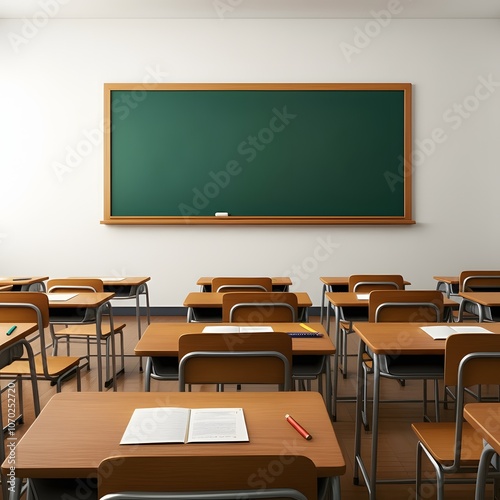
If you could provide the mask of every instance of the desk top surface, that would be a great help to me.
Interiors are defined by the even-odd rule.
[[[65,392],[57,394],[46,404],[41,413],[18,443],[16,449],[16,476],[21,477],[86,477],[96,473],[98,465],[104,458],[120,454],[137,455],[146,454],[175,456],[189,454],[200,456],[207,455],[224,455],[301,454],[310,458],[316,465],[319,477],[339,476],[345,473],[345,462],[323,400],[318,392],[206,392],[202,393],[86,392]],[[245,443],[119,445],[120,440],[135,408],[167,406],[195,408],[200,407],[243,407],[250,440]],[[310,441],[304,440],[284,418],[288,412],[314,436]],[[6,460],[3,465],[5,472],[10,469]]]
[[[472,325],[469,323],[424,323],[402,322],[404,323],[390,322],[375,323],[367,322],[354,322],[353,327],[358,335],[373,352],[377,354],[444,354],[445,348],[445,340],[441,339],[434,339],[420,328],[423,326],[435,326],[439,325],[448,326],[480,326],[494,333],[500,333],[500,323],[475,323]]]
[[[186,297],[183,304],[186,307],[222,307],[222,300],[224,293],[216,292],[191,292]],[[312,302],[307,292],[293,292],[297,297],[299,307],[308,307],[312,306]]]
[[[77,279],[98,279],[102,280],[104,285],[107,286],[119,287],[122,286],[137,286],[143,284],[147,282],[152,278],[148,277],[113,277],[91,276],[84,277],[71,277]]]
[[[236,323],[179,323],[169,322],[159,323],[151,323],[146,329],[134,350],[136,355],[145,356],[178,356],[178,340],[181,335],[188,333],[201,333],[205,325],[210,327],[227,325],[234,326],[240,326]],[[323,333],[323,337],[315,338],[292,338],[292,344],[293,354],[300,355],[326,355],[335,353],[335,348],[330,338],[323,327],[320,323],[308,323],[308,325],[318,332]],[[297,323],[266,323],[265,326],[271,326],[274,331],[295,332],[302,331],[308,333]],[[262,326],[265,324],[259,324],[258,326]]]
[[[67,300],[54,300],[54,295],[64,295],[64,293],[58,294],[60,293],[49,294],[49,307],[54,308],[72,308],[79,307],[83,308],[87,307],[91,308],[98,307],[112,299],[115,294],[111,292],[91,292],[87,293],[77,293],[72,297]]]
[[[26,277],[20,276],[22,277],[0,277],[0,285],[29,285],[42,282],[48,280],[49,278],[48,276],[30,277]]]
[[[484,402],[482,403],[470,403],[465,405],[464,410],[464,417],[499,454],[500,452],[500,403],[492,403]]]
[[[459,284],[459,277],[457,276],[433,276],[433,278],[434,280],[450,284]]]
[[[272,283],[273,285],[288,286],[292,285],[292,281],[290,277],[271,277]],[[215,277],[203,276],[198,279],[199,280],[195,284],[202,286],[206,286],[211,285],[212,279]],[[229,277],[231,276],[226,276]]]
[[[0,349],[4,349],[11,346],[18,341],[26,337],[37,330],[37,324],[33,323],[15,323],[16,328],[11,334],[7,336],[6,334],[9,330],[15,324],[11,323],[0,323]]]
[[[332,305],[340,307],[368,307],[368,302],[367,293],[345,292],[329,292],[324,295]],[[459,306],[458,302],[444,296],[443,297],[445,307],[457,307]],[[367,297],[365,298],[358,298],[358,294]],[[500,296],[500,292],[498,295]]]
[[[475,302],[481,305],[488,306],[500,306],[500,292],[460,292],[459,295],[465,299]]]

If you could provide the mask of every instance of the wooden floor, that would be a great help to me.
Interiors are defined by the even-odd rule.
[[[379,460],[379,479],[397,478],[412,481],[415,476],[416,439],[409,425],[413,422],[421,421],[422,416],[422,403],[398,403],[382,403],[380,415]],[[333,425],[343,450],[347,466],[346,474],[341,478],[342,500],[363,500],[368,498],[366,487],[361,484],[357,487],[353,483],[354,427],[355,406],[353,401],[340,401],[338,405],[338,416]],[[137,325],[134,317],[114,318],[123,321],[127,324],[125,331],[125,352],[130,355],[126,358],[125,374],[118,378],[118,391],[143,391],[144,384],[143,375],[139,368],[139,359],[131,355],[137,340]],[[382,398],[391,400],[414,399],[421,398],[422,384],[418,381],[407,381],[404,387],[392,380],[381,380]],[[413,500],[415,496],[414,482],[408,484],[382,484],[377,487],[377,499]],[[355,373],[355,357],[349,357],[348,378],[339,377],[339,396],[353,396],[356,378]],[[450,485],[445,486],[445,495],[447,499],[460,500],[474,500],[474,485]],[[16,428],[16,437],[20,438],[28,428],[34,417],[29,385],[25,384],[25,423]],[[91,370],[83,369],[82,374],[82,391],[97,390],[97,376],[94,358]],[[42,408],[57,390],[42,380],[39,385]],[[151,391],[177,391],[177,383],[152,381]],[[363,456],[369,461],[370,432],[363,431]],[[435,498],[435,489],[432,484],[424,485],[422,499],[431,500]],[[185,321],[185,317],[152,317],[153,322],[178,321]],[[76,380],[69,380],[63,384],[63,391],[76,391]],[[356,335],[349,336],[349,352],[356,353]],[[442,419],[453,419],[452,409],[442,413]],[[82,353],[80,345],[72,349],[72,354]],[[429,467],[428,479],[434,477]],[[214,390],[207,386],[198,390]],[[319,318],[310,318],[311,321],[319,321]]]

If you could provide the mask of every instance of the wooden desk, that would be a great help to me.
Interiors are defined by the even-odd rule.
[[[140,299],[141,295],[144,295],[146,304],[145,303],[146,316],[148,326],[151,322],[150,317],[150,309],[149,292],[147,283],[150,281],[151,277],[90,277],[96,279],[100,279],[103,281],[104,291],[114,293],[113,300],[124,300],[135,299],[136,314],[138,338],[140,340],[142,333],[140,303]],[[140,361],[140,369],[142,372],[142,358]]]
[[[360,339],[360,344],[358,354],[358,373],[356,407],[354,482],[358,484],[360,470],[368,489],[370,500],[375,499],[377,479],[378,419],[380,396],[380,355],[445,355],[445,340],[435,340],[423,331],[420,327],[431,325],[430,323],[379,323],[361,322],[354,324],[354,329]],[[362,361],[362,354],[365,349],[365,345],[369,347],[373,355],[373,402],[371,432],[371,467],[367,469],[361,456],[362,408],[362,399],[364,384]],[[483,323],[475,326],[481,326],[495,333],[500,334],[500,323]],[[432,323],[433,327],[438,323]],[[442,325],[449,325],[447,322]]]
[[[105,311],[109,313],[110,328],[112,332],[114,328],[112,309],[110,301],[114,296],[114,293],[108,292],[98,292],[94,293],[76,293],[72,298],[63,301],[55,299],[59,293],[48,294],[49,298],[50,321],[51,325],[64,324],[62,325],[95,324],[97,335],[96,341],[98,372],[98,390],[102,391],[103,382],[102,371],[101,332],[102,316]],[[112,367],[112,379],[105,381],[105,386],[109,387],[112,383],[114,392],[116,389],[116,368],[114,335],[111,335],[111,345],[112,353],[111,357]]]
[[[28,291],[31,289],[35,289],[41,291],[45,291],[45,286],[44,282],[50,278],[46,276],[40,276],[36,277],[0,277],[0,286],[6,285],[7,286],[12,285],[12,291]]]
[[[85,392],[75,393],[66,392],[57,394],[48,402],[43,411],[16,446],[16,495],[10,498],[19,498],[19,487],[21,478],[60,478],[77,477],[94,483],[98,465],[104,458],[124,453],[132,455],[151,454],[161,456],[198,455],[226,455],[298,454],[305,455],[315,463],[319,478],[333,478],[332,488],[339,499],[340,489],[339,477],[345,473],[345,462],[335,434],[321,396],[315,392],[241,393],[237,392],[177,393],[107,393]],[[243,407],[250,440],[246,443],[184,444],[165,444],[120,446],[119,443],[135,407]],[[283,417],[288,412],[309,431],[314,438],[309,441],[304,440]],[[4,473],[9,472],[9,464],[5,461],[2,467]]]
[[[13,289],[13,285],[4,285],[0,286],[0,291],[11,291]]]
[[[486,443],[483,450],[480,461],[477,475],[475,500],[484,500],[487,475],[491,460],[495,454],[500,455],[500,403],[470,403],[465,405],[464,410],[464,417],[475,430],[479,433]]]
[[[436,289],[444,292],[447,297],[458,294],[459,288],[459,276],[433,276],[433,279],[437,281]]]
[[[205,326],[213,326],[213,323],[175,323],[171,322],[161,323],[154,323],[148,326],[134,350],[136,355],[154,357],[178,356],[179,336],[188,333],[201,333]],[[330,373],[330,356],[335,355],[335,347],[321,324],[317,323],[307,323],[315,330],[325,335],[319,338],[292,338],[292,348],[294,356],[306,355],[321,356],[325,357],[325,402],[329,414],[331,414],[332,391]],[[294,332],[303,330],[298,323],[266,323],[266,326],[271,326],[274,331]],[[221,325],[229,325],[229,323],[221,323]]]
[[[28,336],[37,331],[38,327],[36,323],[16,323],[16,328],[8,337],[5,333],[14,325],[11,323],[0,323],[0,352],[12,347],[17,343],[21,343],[26,349],[28,358],[30,365],[30,374],[34,403],[35,417],[40,413],[40,405],[36,371],[34,360],[34,355],[30,344],[26,339]],[[3,425],[1,421],[1,414],[0,416],[0,429],[2,429]]]
[[[459,294],[462,298],[459,311],[459,318],[461,318],[465,309],[468,304],[476,304],[478,311],[478,321],[481,322],[487,320],[497,321],[497,317],[492,310],[492,308],[500,307],[500,292],[461,292]]]
[[[222,298],[225,293],[209,292],[192,292],[187,295],[184,301],[183,305],[188,308],[187,321],[192,322],[200,321],[207,322],[218,322],[222,321]],[[298,299],[299,313],[299,317],[307,322],[307,308],[312,306],[312,302],[309,296],[306,292],[294,292]]]
[[[272,283],[272,291],[281,291],[288,292],[289,288],[292,284],[292,280],[288,277],[271,277]],[[204,276],[199,278],[196,284],[200,286],[200,290],[203,292],[211,292],[211,284],[213,277],[208,277]]]

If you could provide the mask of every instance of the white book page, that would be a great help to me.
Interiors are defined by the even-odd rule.
[[[273,328],[269,326],[243,326],[241,327],[240,328],[240,332],[243,333],[249,333],[268,332],[273,332]]]
[[[460,333],[491,333],[490,331],[485,329],[481,327],[473,326],[449,326],[438,325],[434,326],[421,327],[422,330],[435,339],[445,339],[449,336],[453,334]]]
[[[105,282],[117,282],[122,281],[126,278],[122,277],[102,277],[98,279],[100,279]]]
[[[135,409],[122,438],[119,444],[176,443],[185,443],[186,431],[188,425],[190,410],[186,408],[157,407],[159,408],[143,408]]]
[[[196,442],[240,442],[249,440],[243,410],[242,408],[204,408],[191,410],[191,415],[187,442],[191,443]]]
[[[203,328],[202,333],[238,333],[240,332],[240,328],[236,326],[207,326]]]
[[[74,293],[48,293],[47,296],[48,294],[49,301],[55,302],[56,301],[66,301],[76,296],[78,294]]]
[[[453,326],[452,329],[453,329],[455,333],[492,333],[492,332],[482,327],[474,326]]]

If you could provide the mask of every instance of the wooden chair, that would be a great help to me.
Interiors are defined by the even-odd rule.
[[[369,312],[368,321],[373,322],[441,322],[444,314],[444,300],[442,292],[435,290],[375,290],[370,293],[368,302],[369,306]],[[434,380],[434,390],[436,421],[439,421],[439,380],[443,378],[444,368],[444,356],[439,355],[425,356],[418,355],[390,356],[380,356],[380,376],[398,380],[415,379],[423,381],[423,411],[424,419],[427,419],[427,380]],[[373,361],[370,353],[367,349],[363,356],[364,385],[363,402],[363,424],[368,428],[367,407],[368,398],[367,391],[367,375],[373,372]]]
[[[367,294],[374,290],[404,290],[405,284],[403,277],[401,275],[389,274],[354,274],[349,276],[348,281],[348,291],[360,294]],[[339,337],[338,356],[342,360],[339,366],[343,374],[343,378],[347,378],[347,361],[348,357],[347,342],[347,336],[353,332],[352,325],[354,321],[365,321],[368,319],[365,311],[356,308],[343,308],[343,317],[339,318],[339,322],[341,330]]]
[[[261,323],[266,322],[296,322],[298,317],[298,302],[297,297],[294,293],[288,292],[232,292],[223,294],[222,305],[222,322],[228,322]]]
[[[448,474],[476,473],[483,446],[482,437],[463,419],[463,409],[466,393],[465,389],[474,385],[489,384],[500,385],[500,336],[493,334],[455,334],[446,339],[444,379],[445,386],[457,386],[457,395],[454,422],[424,422],[411,424],[418,440],[417,447],[416,480],[416,498],[420,498],[420,491],[422,480],[422,454],[426,455],[436,471],[437,499],[443,500],[445,479]],[[475,483],[475,477],[470,480]],[[459,481],[464,482],[462,476]]]
[[[185,384],[217,384],[220,390],[224,384],[277,384],[285,390],[291,390],[292,339],[285,333],[272,332],[268,333],[233,334],[211,334],[207,333],[185,334],[179,338],[179,391],[185,391]]]
[[[500,270],[467,270],[461,272],[459,278],[459,292],[500,292]],[[478,314],[477,305],[463,299],[457,314],[455,314],[456,321],[473,320],[478,321]],[[491,308],[488,312],[489,316],[485,320],[494,321],[500,320],[500,311],[496,310],[499,308]]]
[[[279,322],[296,322],[299,317],[297,296],[290,292],[276,292],[268,293],[253,292],[249,293],[239,292],[225,294],[223,298],[223,321],[253,324],[254,323]],[[298,388],[304,388],[306,382],[309,390],[311,380],[319,380],[319,391],[322,393],[321,376],[324,372],[324,359],[316,356],[294,356],[292,364],[292,378],[300,384]]]
[[[35,366],[37,380],[47,380],[56,385],[58,393],[60,392],[63,379],[73,374],[77,376],[77,390],[81,391],[80,374],[80,358],[72,356],[48,356],[46,352],[47,347],[44,329],[49,326],[49,306],[47,294],[39,292],[2,292],[0,296],[0,305],[2,321],[34,323],[38,324],[38,330],[36,334],[27,339],[31,345],[38,343],[38,349],[32,349],[35,353]],[[30,377],[29,363],[27,359],[15,354],[8,364],[0,368],[0,378],[18,376],[23,379]]]
[[[59,342],[66,342],[67,355],[70,355],[70,343],[84,343],[87,347],[87,366],[90,370],[90,360],[91,356],[90,347],[97,344],[97,332],[95,322],[96,319],[93,311],[89,309],[85,312],[86,316],[81,321],[82,324],[68,325],[62,328],[56,330],[53,324],[49,325],[53,342],[53,354],[58,355]],[[102,280],[93,278],[64,278],[48,280],[47,285],[48,293],[89,293],[104,292],[104,287]],[[105,349],[106,373],[106,385],[109,385],[109,380],[116,375],[110,375],[111,358],[112,354],[111,343],[111,335],[119,336],[120,342],[120,358],[121,364],[119,372],[124,372],[124,344],[123,331],[126,325],[125,323],[113,324],[113,329],[109,320],[101,322],[101,343]]]
[[[289,498],[299,500],[317,500],[317,473],[316,466],[309,458],[297,455],[293,456],[263,455],[247,456],[243,455],[227,456],[186,456],[122,456],[110,457],[100,463],[98,470],[98,491],[100,500],[137,500],[146,499],[163,500],[244,499]],[[271,471],[260,476],[259,471]],[[279,475],[272,472],[279,468]]]
[[[212,279],[211,288],[212,292],[233,292],[256,291],[263,291],[272,292],[272,279],[269,277],[214,277]]]

